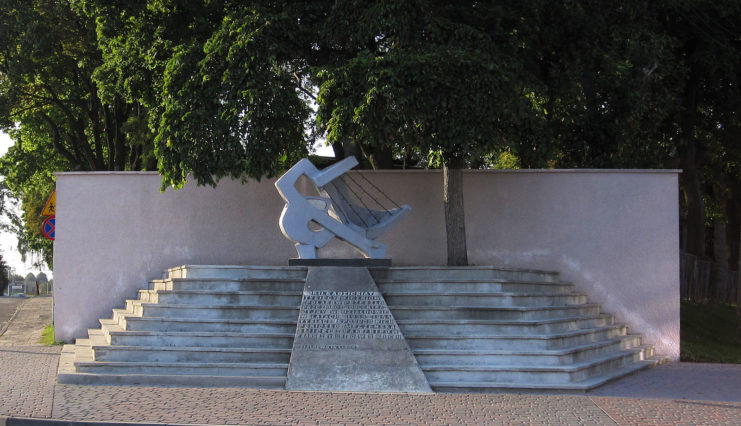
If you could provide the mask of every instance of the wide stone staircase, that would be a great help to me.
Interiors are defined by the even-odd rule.
[[[557,273],[498,269],[490,267],[397,267],[369,269],[433,390],[451,392],[536,391],[581,392],[661,361],[637,334],[633,334],[581,294],[575,292],[573,284],[561,282]],[[264,388],[284,388],[307,268],[299,267],[184,266],[168,270],[165,278],[150,282],[147,290],[139,290],[139,300],[127,300],[125,309],[114,309],[112,319],[100,319],[101,328],[88,330],[88,337],[63,348],[58,377],[59,383],[215,386],[238,386]]]
[[[96,384],[128,384],[206,386],[238,386],[264,388],[284,388],[307,268],[203,266],[188,266],[170,269],[165,279],[153,280],[148,289],[139,291],[139,299],[126,301],[125,309],[114,309],[112,319],[100,319],[101,328],[88,330],[88,337],[63,348],[58,377],[59,383]]]
[[[557,273],[534,271],[519,271],[488,268],[427,268],[376,269],[372,274],[433,390],[446,392],[547,391],[582,392],[661,361],[661,357],[655,357],[651,346],[642,344],[641,335],[629,334],[626,325],[615,323],[612,315],[602,313],[598,304],[588,302],[586,295],[576,293],[573,284],[560,281]]]

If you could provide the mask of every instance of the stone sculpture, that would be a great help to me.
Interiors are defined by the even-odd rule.
[[[307,159],[302,159],[277,180],[275,184],[278,191],[286,203],[279,222],[282,233],[295,244],[300,259],[313,259],[317,258],[316,249],[324,246],[334,237],[341,239],[359,250],[366,258],[384,258],[386,254],[386,245],[374,240],[386,231],[411,210],[410,206],[404,205],[391,209],[378,210],[369,208],[357,192],[370,196],[377,205],[384,207],[365,189],[358,185],[353,189],[342,179],[342,175],[359,164],[354,157],[348,157],[320,171]],[[305,196],[297,189],[296,182],[304,175],[312,182],[320,196]]]

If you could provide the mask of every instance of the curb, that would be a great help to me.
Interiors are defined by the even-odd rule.
[[[69,421],[64,420],[46,419],[27,418],[19,417],[10,417],[0,416],[0,426],[112,426],[116,425],[121,426],[198,426],[191,424],[164,423],[108,422]]]

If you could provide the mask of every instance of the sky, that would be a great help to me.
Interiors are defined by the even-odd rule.
[[[29,271],[38,274],[39,270],[32,267],[30,262],[24,263],[21,259],[20,253],[16,250],[17,242],[16,237],[12,234],[0,231],[0,250],[7,266],[12,267],[12,272],[25,277]],[[12,145],[12,141],[7,134],[0,132],[0,156],[5,154],[8,148]],[[52,273],[46,267],[41,270],[51,279]]]

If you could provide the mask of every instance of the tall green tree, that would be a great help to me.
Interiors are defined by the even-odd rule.
[[[5,262],[5,261],[0,253],[0,296],[4,293],[9,284],[9,272],[8,267]]]
[[[720,2],[680,0],[614,2],[529,0],[513,2],[371,1],[234,2],[227,0],[198,1],[146,0],[123,2],[82,0],[78,3],[95,22],[103,61],[95,73],[103,93],[122,94],[127,101],[142,105],[153,132],[163,185],[180,186],[191,172],[200,184],[214,184],[224,176],[257,178],[276,174],[305,154],[316,136],[324,136],[339,156],[361,154],[373,168],[393,167],[394,160],[407,159],[444,167],[449,264],[466,264],[460,169],[485,165],[490,156],[510,152],[525,167],[681,167],[686,231],[683,245],[691,252],[703,254],[705,166],[704,136],[729,130],[737,116],[732,101],[738,89],[738,2],[724,0]]]
[[[19,237],[21,254],[40,250],[49,264],[51,260],[51,244],[40,235],[40,209],[54,186],[53,171],[125,170],[152,169],[156,167],[153,154],[153,137],[146,127],[144,107],[135,102],[125,101],[117,92],[101,92],[99,83],[93,74],[102,64],[102,55],[97,43],[94,19],[80,12],[76,2],[61,0],[0,0],[0,129],[8,132],[16,143],[0,161],[0,170],[13,194],[22,201],[25,223]]]
[[[165,184],[179,186],[191,172],[199,183],[213,184],[223,176],[260,178],[278,173],[305,154],[315,135],[324,135],[334,147],[357,146],[374,168],[391,167],[394,153],[433,152],[444,169],[446,214],[450,264],[467,263],[462,205],[462,169],[523,133],[518,127],[529,121],[533,108],[523,92],[530,75],[520,59],[526,54],[520,34],[525,33],[521,13],[529,8],[527,2],[499,5],[477,2],[461,3],[412,1],[366,2],[309,1],[296,3],[252,2],[180,2],[157,0],[122,5],[90,0],[85,3],[87,11],[96,17],[107,70],[116,82],[129,82],[130,95],[151,108],[150,125],[156,130],[156,151]],[[139,86],[135,74],[152,76],[151,85]],[[134,64],[128,58],[147,58]],[[145,33],[142,42],[130,41]],[[315,101],[319,108],[314,114],[311,107]],[[154,54],[149,46],[162,47]]]

